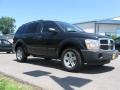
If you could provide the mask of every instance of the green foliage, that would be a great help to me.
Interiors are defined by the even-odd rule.
[[[114,40],[119,37],[117,35],[113,35],[110,37]]]
[[[10,17],[1,17],[0,20],[0,31],[3,35],[11,33],[13,33],[15,29],[15,24],[14,26],[15,22],[15,19],[14,19]]]
[[[4,76],[0,75],[0,90],[33,90],[35,89],[31,86],[24,84],[18,82]]]

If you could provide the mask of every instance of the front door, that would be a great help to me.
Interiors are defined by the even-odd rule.
[[[43,30],[42,33],[42,37],[44,42],[43,46],[45,46],[42,48],[46,48],[46,52],[45,50],[47,56],[55,57],[56,55],[56,49],[61,37],[59,37],[61,33],[61,32],[58,28],[56,24],[52,22],[44,22]]]

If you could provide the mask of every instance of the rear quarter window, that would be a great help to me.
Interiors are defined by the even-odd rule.
[[[39,23],[37,22],[33,22],[35,23],[29,23],[25,32],[26,33],[38,33],[39,32],[38,27]]]
[[[25,30],[25,25],[21,25],[23,26],[19,27],[16,33],[17,34],[24,34]]]

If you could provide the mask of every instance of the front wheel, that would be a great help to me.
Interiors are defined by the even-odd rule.
[[[65,70],[70,71],[78,71],[82,69],[83,65],[83,60],[82,59],[79,51],[73,48],[68,48],[64,50],[62,54],[62,55],[61,59],[62,57],[62,62],[65,69]]]
[[[16,55],[17,61],[22,62],[26,62],[27,60],[27,55],[25,53],[24,49],[22,47],[18,47],[16,51]]]

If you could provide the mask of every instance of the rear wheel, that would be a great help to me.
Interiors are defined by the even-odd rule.
[[[22,47],[18,47],[16,51],[16,55],[17,61],[22,62],[26,62],[27,60],[27,55],[25,53],[24,49]]]
[[[62,62],[65,69],[65,70],[70,71],[78,71],[82,69],[83,65],[83,61],[79,52],[79,51],[73,48],[68,48],[64,50],[62,54],[62,58],[61,56],[62,60]]]

